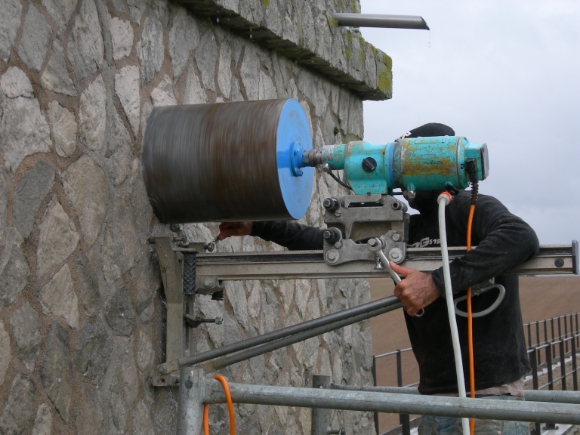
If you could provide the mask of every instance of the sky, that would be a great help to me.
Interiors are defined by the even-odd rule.
[[[521,217],[534,228],[542,244],[568,244],[573,240],[580,240],[580,76],[580,2],[559,0],[419,1],[361,0],[361,13],[423,16],[431,30],[413,30],[361,28],[361,33],[366,40],[389,55],[393,61],[393,95],[391,100],[364,103],[365,140],[377,144],[388,143],[413,128],[428,122],[439,122],[451,126],[458,136],[465,136],[470,142],[487,143],[490,159],[490,176],[480,184],[480,193],[496,196],[513,213]]]

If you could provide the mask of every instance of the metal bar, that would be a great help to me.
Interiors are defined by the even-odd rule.
[[[578,389],[578,371],[577,364],[576,343],[576,334],[573,334],[571,343],[572,353],[572,365],[573,373],[572,377],[573,381],[573,388],[576,392]]]
[[[575,313],[574,315],[576,328],[573,330],[575,331],[574,333],[580,332],[579,326],[578,323],[578,313]],[[576,336],[579,337],[575,340],[577,340],[576,344],[577,348],[580,344],[580,336]]]
[[[377,357],[373,355],[372,369],[372,373],[374,386],[377,386],[378,379],[377,376]],[[374,419],[375,431],[378,435],[379,433],[379,417],[378,412],[374,412],[373,419]]]
[[[546,351],[546,361],[548,373],[548,386],[549,390],[553,390],[553,381],[552,360],[552,344],[551,342],[547,344]]]
[[[552,371],[552,357],[556,356],[555,352],[554,354],[551,353],[557,351],[554,349],[552,349],[552,344],[554,340],[554,319],[552,319],[552,342],[548,343],[548,347],[546,347],[546,364],[548,367],[548,390],[553,391],[554,389],[554,375]],[[545,429],[551,430],[556,428],[555,422],[544,421],[546,424]]]
[[[203,401],[200,399],[206,395],[207,384],[204,378],[205,374],[204,370],[200,368],[183,367],[180,374],[181,383],[180,381],[178,400],[177,435],[202,435],[203,405]]]
[[[580,405],[580,392],[576,391],[564,391],[556,390],[552,391],[538,390],[524,390],[524,396],[525,400],[531,402],[559,403],[563,403]],[[337,390],[358,391],[377,392],[382,393],[414,395],[420,395],[417,388],[411,387],[395,387],[373,386],[352,386],[335,384],[331,384],[329,389]]]
[[[212,350],[188,357],[181,358],[158,366],[159,373],[167,373],[178,370],[179,367],[192,365],[207,361],[235,352],[247,349],[262,344],[270,342],[306,331],[310,331],[316,328],[359,315],[371,312],[388,307],[392,307],[382,313],[402,307],[396,297],[392,296],[355,307],[308,321],[255,337],[237,342],[217,349]]]
[[[530,360],[531,365],[532,369],[532,381],[534,391],[538,391],[539,386],[538,373],[538,357],[540,354],[538,351],[537,347],[534,347]],[[541,435],[542,431],[541,430],[541,425],[540,421],[535,423],[534,435]]]
[[[546,320],[542,320],[542,322],[544,325],[544,343],[547,343],[548,341],[548,321]],[[539,342],[538,344],[540,344]]]
[[[402,361],[401,350],[397,349],[396,357],[397,375],[397,383],[398,387],[403,387],[402,370]],[[399,418],[402,429],[402,435],[410,435],[410,420],[408,414],[399,414]]]
[[[561,383],[561,390],[565,391],[567,389],[566,386],[566,371],[565,350],[564,339],[561,339],[559,344],[560,352],[560,361]]]
[[[548,336],[547,321],[545,320],[543,321],[544,325],[544,343],[547,343],[548,341]],[[538,353],[538,364],[541,364],[541,355],[542,354]]]
[[[381,354],[375,356],[377,359],[389,356],[396,355],[399,350],[395,351],[392,351],[387,353]],[[403,352],[407,352],[412,350],[412,348],[406,348],[399,351]]]
[[[182,258],[181,254],[176,255],[172,248],[171,237],[155,237],[155,247],[158,257],[166,300],[167,306],[167,319],[166,330],[167,328],[166,354],[167,362],[182,357],[185,346],[184,325],[184,312],[183,279],[182,268],[179,260]]]
[[[363,14],[355,13],[331,13],[330,15],[337,21],[339,26],[370,27],[408,29],[430,30],[427,24],[423,18],[419,16],[395,15]]]
[[[330,429],[331,411],[324,408],[312,408],[311,431],[311,435],[327,435]],[[313,378],[313,388],[318,389],[328,389],[330,382],[330,376],[314,375]]]
[[[321,326],[292,335],[260,346],[245,350],[236,354],[218,359],[207,363],[203,366],[207,372],[216,371],[241,361],[252,358],[295,343],[352,324],[369,319],[378,315],[397,309],[401,307],[400,302],[390,305],[338,321]]]
[[[276,251],[278,252],[234,253],[200,253],[197,257],[196,275],[203,281],[206,276],[223,280],[238,280],[324,278],[350,278],[389,277],[387,270],[376,270],[374,261],[357,261],[334,266],[325,263],[322,251]],[[570,245],[543,245],[538,256],[520,265],[507,273],[530,275],[571,274],[575,272],[575,261]],[[441,266],[441,257],[439,248],[409,248],[403,266],[426,272],[432,272]],[[465,254],[465,247],[451,247],[449,255],[450,261]],[[176,251],[188,252],[190,248],[176,248]],[[282,269],[279,264],[285,264]]]
[[[564,337],[567,338],[568,336],[568,315],[565,315],[564,318]],[[565,345],[565,352],[567,355],[568,351],[568,343],[566,340]]]
[[[232,400],[236,403],[258,404],[278,406],[312,407],[358,411],[368,411],[474,418],[526,421],[543,421],[567,424],[580,424],[580,415],[577,405],[519,401],[496,401],[492,399],[480,399],[383,393],[356,391],[341,391],[321,389],[256,385],[229,383]],[[214,380],[206,380],[207,391],[201,400],[205,403],[225,403],[225,395],[220,384]]]

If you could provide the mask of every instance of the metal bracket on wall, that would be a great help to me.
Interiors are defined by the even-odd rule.
[[[209,248],[209,244],[199,243],[193,243],[185,244],[185,239],[181,237],[167,236],[151,237],[150,242],[154,244],[158,258],[162,279],[167,308],[166,321],[166,339],[165,358],[167,362],[189,356],[193,347],[193,338],[192,329],[203,323],[215,323],[219,325],[224,321],[220,318],[210,319],[204,319],[193,315],[195,294],[212,294],[223,290],[223,283],[212,277],[195,277],[195,255],[193,269],[195,286],[189,285],[191,291],[186,292],[184,288],[184,265],[186,257],[190,253],[204,252]],[[177,386],[179,382],[179,372],[161,374],[155,371],[150,378],[150,384],[154,386],[166,387]]]
[[[173,244],[173,237],[169,236],[155,237],[153,239],[158,257],[165,295],[167,307],[166,342],[166,360],[169,361],[183,357],[186,345],[185,338],[185,325],[184,316],[186,313],[186,298],[183,293],[183,254],[179,252],[174,251]]]

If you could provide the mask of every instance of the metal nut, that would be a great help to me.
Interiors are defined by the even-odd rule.
[[[369,239],[367,243],[368,247],[371,252],[376,252],[382,249],[384,245],[384,243],[382,239],[373,237],[374,238]]]
[[[203,282],[205,287],[211,287],[213,283],[213,280],[210,278],[205,278]]]
[[[389,255],[388,256],[390,260],[394,262],[398,262],[402,260],[403,258],[403,253],[401,249],[397,248],[394,248],[389,251]]]
[[[399,234],[395,232],[396,233],[393,233],[391,237],[393,241],[398,242],[401,238],[400,234]]]
[[[340,256],[340,254],[335,250],[330,250],[326,252],[326,258],[329,263],[336,263],[338,260]]]

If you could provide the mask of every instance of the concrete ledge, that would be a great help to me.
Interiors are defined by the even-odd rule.
[[[390,57],[364,40],[358,31],[338,26],[336,21],[330,15],[332,11],[320,8],[317,2],[305,2],[301,0],[292,0],[286,3],[285,8],[279,8],[268,0],[245,0],[240,2],[232,0],[181,0],[180,3],[196,15],[208,17],[213,23],[227,28],[233,32],[294,61],[295,63],[306,67],[345,87],[364,100],[381,100],[390,99],[392,95],[392,62]]]

